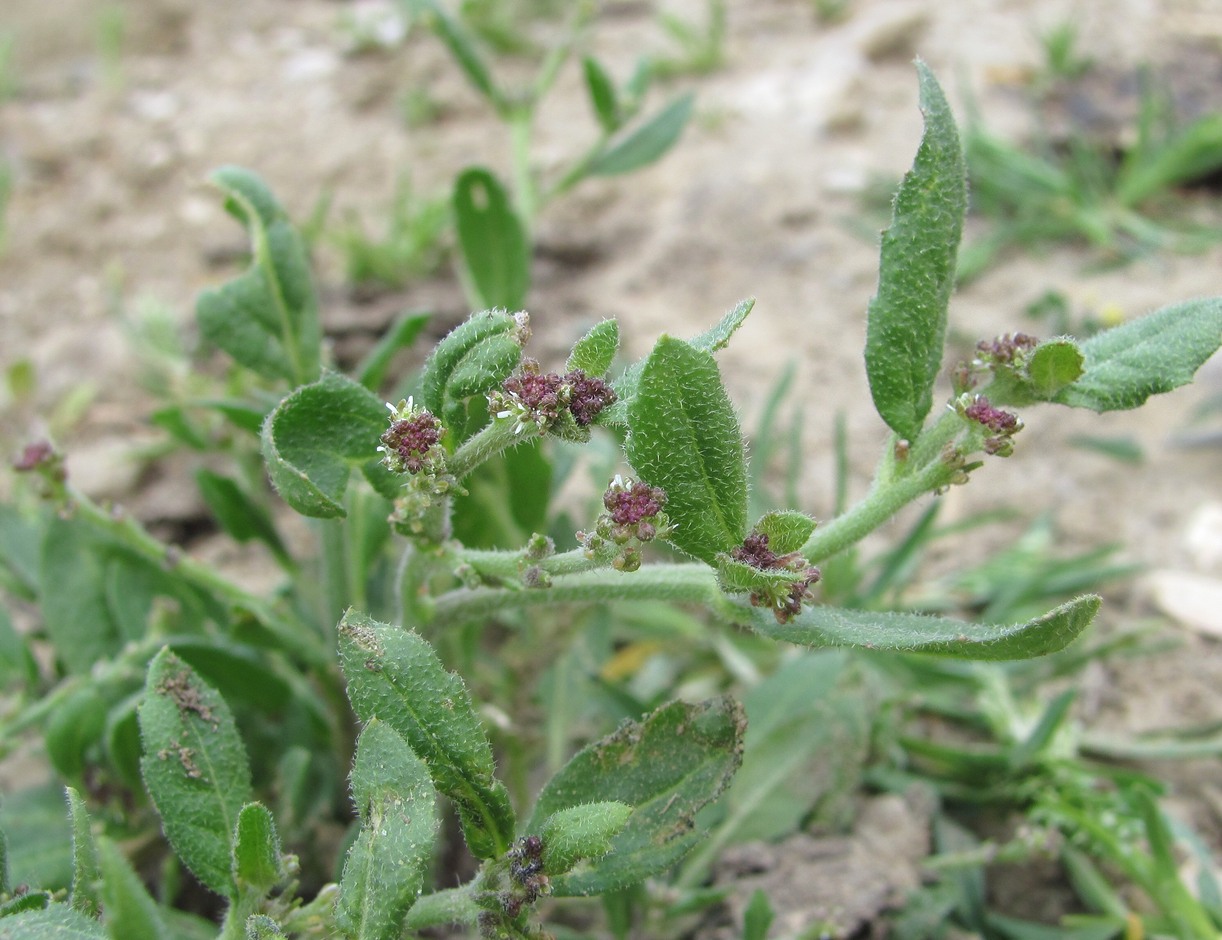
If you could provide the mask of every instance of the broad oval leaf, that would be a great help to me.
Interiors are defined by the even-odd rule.
[[[338,925],[354,940],[392,940],[403,935],[403,919],[419,895],[432,854],[438,827],[435,792],[426,766],[397,732],[384,722],[374,719],[365,727],[358,740],[352,776],[352,792],[363,825],[345,860],[336,912]]]
[[[580,751],[543,787],[526,832],[538,832],[548,818],[560,811],[589,802],[619,802],[634,808],[622,830],[612,839],[609,853],[552,881],[556,895],[590,895],[628,886],[671,867],[704,835],[693,827],[695,813],[720,795],[740,765],[745,721],[741,706],[726,696],[698,704],[675,702],[660,708],[638,722],[625,722],[617,731]]]
[[[1037,399],[1046,401],[1077,380],[1083,373],[1084,355],[1073,338],[1058,338],[1041,343],[1032,353],[1026,370],[1031,389]]]
[[[684,342],[664,335],[656,344],[641,373],[640,384],[628,410],[629,433],[625,447],[629,461],[642,479],[667,491],[667,513],[677,525],[671,539],[677,547],[712,566],[717,555],[741,543],[745,535],[747,502],[746,461],[740,429],[732,406],[721,383],[719,371],[711,355]]]
[[[273,484],[287,503],[303,515],[326,518],[343,517],[346,513],[342,501],[352,468],[377,465],[379,440],[388,426],[386,406],[369,390],[342,375],[329,373],[317,382],[294,390],[269,415],[263,427],[263,453]],[[366,475],[374,483],[385,488],[382,476],[370,470]],[[393,490],[382,495],[394,496]]]
[[[27,910],[0,919],[0,940],[71,940],[107,940],[100,923],[63,904],[53,903],[39,910]]]
[[[828,647],[849,646],[930,654],[985,661],[1025,659],[1055,652],[1067,646],[1089,626],[1102,603],[1098,595],[1084,595],[1026,623],[1011,625],[980,624],[912,613],[876,612],[813,605],[806,607],[789,623],[780,626],[768,609],[742,607],[740,620],[762,635],[808,647]]]
[[[643,124],[611,143],[591,161],[587,168],[587,174],[605,176],[629,173],[654,162],[666,153],[678,139],[690,119],[693,110],[694,94],[688,93],[676,99]]]
[[[241,364],[266,377],[287,379],[296,385],[312,381],[319,375],[320,339],[317,304],[304,244],[266,185],[254,174],[239,167],[222,167],[210,179],[226,193],[226,208],[248,228],[252,246],[252,263],[245,273],[220,287],[201,293],[195,309],[202,334]]]
[[[412,750],[426,762],[437,790],[454,801],[469,848],[478,858],[487,859],[504,854],[513,837],[515,819],[505,787],[495,777],[495,764],[490,743],[461,678],[445,669],[432,647],[415,632],[377,622],[350,610],[339,624],[340,659],[353,709],[364,722],[378,717],[406,739]]]
[[[505,189],[489,170],[476,167],[464,171],[455,182],[453,202],[459,247],[480,306],[489,308],[502,307],[512,310],[522,309],[530,286],[531,247],[522,222],[512,205]]]
[[[247,757],[230,710],[218,692],[203,682],[185,662],[165,648],[149,663],[144,699],[138,711],[143,749],[141,764],[145,784],[162,820],[163,831],[177,855],[204,885],[220,894],[232,897],[236,892],[231,870],[231,842],[242,807],[250,801],[251,779]]]
[[[880,416],[901,438],[915,441],[932,406],[932,388],[942,360],[949,298],[954,284],[956,261],[967,203],[965,164],[955,123],[942,90],[928,67],[917,61],[921,106],[925,119],[925,131],[912,168],[904,177],[895,199],[891,224],[882,237],[878,292],[869,305],[865,359],[873,401]]]
[[[1095,335],[1080,345],[1085,360],[1083,376],[1052,399],[1061,404],[1092,409],[1098,412],[1136,408],[1152,395],[1164,393],[1189,383],[1197,370],[1222,344],[1222,298],[1208,298],[1176,304]]]
[[[779,555],[784,555],[800,550],[816,527],[816,521],[810,516],[795,510],[776,510],[765,513],[753,527],[753,531],[769,536],[769,550]]]

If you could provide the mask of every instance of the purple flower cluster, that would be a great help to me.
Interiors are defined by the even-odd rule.
[[[578,426],[588,427],[602,411],[617,400],[616,392],[603,380],[587,376],[581,369],[568,372],[561,380],[571,388],[569,408]]]
[[[1015,414],[996,408],[992,405],[986,397],[978,395],[971,404],[966,407],[964,413],[966,417],[981,424],[995,432],[1009,435],[1015,433],[1020,428],[1020,421]]]
[[[1005,365],[1013,364],[1019,358],[1035,349],[1039,342],[1037,338],[1022,333],[1004,334],[992,340],[981,340],[976,347],[980,358],[988,362]]]
[[[404,472],[418,473],[429,465],[433,449],[440,441],[443,430],[437,418],[428,411],[422,411],[410,416],[394,421],[391,426],[380,438],[386,454],[396,456]]]
[[[765,591],[754,591],[749,597],[753,606],[765,606],[771,609],[778,623],[786,624],[801,611],[802,603],[812,596],[812,586],[821,579],[821,571],[811,564],[798,552],[779,555],[771,549],[767,533],[753,532],[744,539],[743,544],[731,550],[731,557],[735,560],[761,570],[770,571],[790,571],[797,577],[790,584]]]
[[[614,524],[618,526],[633,526],[661,512],[666,502],[666,490],[640,482],[636,482],[626,486],[617,487],[613,484],[604,494],[603,502]]]
[[[536,424],[542,432],[559,418],[566,409],[579,427],[588,427],[604,409],[616,401],[616,393],[604,380],[587,376],[583,370],[573,370],[564,374],[540,372],[538,364],[532,360],[524,360],[522,370],[506,379],[502,386],[503,395],[521,410],[520,422]],[[499,412],[500,416],[508,416],[510,410],[506,408]],[[499,409],[502,404],[494,402]]]

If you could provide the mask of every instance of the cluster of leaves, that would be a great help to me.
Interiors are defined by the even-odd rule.
[[[212,421],[222,422],[235,464],[248,467],[256,446],[281,501],[315,522],[320,557],[299,559],[250,474],[203,473],[200,491],[230,536],[266,543],[289,578],[273,596],[258,596],[74,490],[50,444],[31,445],[18,462],[46,499],[42,510],[0,512],[0,552],[7,591],[37,607],[52,667],[36,666],[30,639],[0,618],[0,664],[23,693],[5,717],[5,741],[36,727],[58,776],[69,784],[70,839],[53,822],[56,786],[16,796],[6,806],[0,937],[206,937],[239,938],[331,936],[385,940],[441,923],[467,924],[488,937],[538,937],[535,913],[548,898],[601,895],[615,932],[625,934],[634,891],[655,876],[698,887],[719,847],[748,837],[778,837],[800,826],[811,804],[810,760],[854,719],[837,705],[840,686],[855,680],[839,645],[996,662],[1062,650],[1092,621],[1100,598],[1087,594],[1024,622],[996,624],[816,603],[820,574],[906,503],[967,480],[988,455],[1005,455],[1022,423],[1007,409],[1047,402],[1102,411],[1128,408],[1185,383],[1222,342],[1222,302],[1184,303],[1084,341],[1000,337],[955,370],[952,407],[932,413],[967,190],[957,127],[934,76],[918,65],[926,131],[882,244],[879,291],[870,306],[865,361],[875,407],[892,432],[871,494],[823,526],[795,509],[753,511],[743,435],[714,359],[752,310],[748,300],[690,341],[662,335],[645,358],[617,369],[618,325],[594,325],[556,373],[524,359],[530,318],[496,309],[477,314],[444,337],[389,418],[377,393],[391,353],[420,333],[419,319],[405,319],[350,377],[328,369],[304,244],[267,187],[250,172],[226,167],[213,177],[252,242],[250,267],[197,302],[200,331],[248,375],[240,397],[207,397],[160,413],[160,424],[185,444],[208,450]],[[582,537],[549,525],[552,462],[541,445],[591,446],[600,427],[619,444],[632,477],[615,476]],[[812,649],[757,683],[742,705],[705,683],[701,702],[671,701],[679,676],[651,685],[631,664],[664,638],[679,639],[727,672],[752,675],[782,640]],[[427,874],[439,851],[438,795],[451,807],[470,861],[463,883],[436,889]],[[472,212],[509,212],[486,171],[471,171]],[[513,288],[505,267],[470,265],[481,296]],[[583,726],[586,692],[623,720],[617,730]],[[635,627],[625,648],[597,613],[613,601]],[[641,561],[644,545],[666,543],[686,560]],[[528,732],[535,697],[546,704],[545,742]],[[464,39],[439,17],[440,33],[465,64]],[[599,148],[594,165],[619,153],[634,136]],[[210,900],[183,904],[191,879]],[[765,802],[782,784],[799,798]],[[708,617],[697,620],[674,605],[697,605]],[[539,612],[577,609],[587,614],[548,618]],[[496,643],[501,671],[481,654]]]

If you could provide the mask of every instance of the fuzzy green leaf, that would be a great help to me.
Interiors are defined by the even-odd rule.
[[[562,810],[592,802],[615,801],[634,808],[623,829],[612,841],[609,853],[552,881],[557,895],[591,895],[628,886],[668,869],[703,836],[692,827],[695,813],[722,793],[740,764],[745,720],[741,706],[726,697],[699,704],[677,702],[664,706],[638,722],[625,722],[617,731],[580,751],[544,786],[526,831],[536,833],[550,816]]]
[[[515,210],[505,189],[489,170],[477,167],[465,170],[454,183],[453,203],[459,246],[480,307],[500,307],[517,311],[523,307],[530,286],[531,264],[531,247],[522,222]]]
[[[197,301],[196,314],[203,335],[241,364],[268,378],[282,378],[299,385],[315,380],[319,375],[320,335],[316,298],[304,244],[268,188],[256,175],[238,167],[223,167],[212,174],[211,180],[226,193],[226,208],[248,228],[252,247],[252,264],[242,275],[219,288],[203,292]]]
[[[725,553],[719,553],[715,559],[718,585],[721,590],[729,594],[780,591],[784,591],[801,578],[802,574],[784,569],[761,569],[735,559]]]
[[[71,887],[74,871],[71,828],[64,810],[64,789],[59,784],[48,783],[22,788],[8,787],[0,804],[0,830],[4,831],[9,884],[26,884],[53,891]]]
[[[1089,626],[1102,602],[1097,595],[1084,595],[1026,623],[1013,625],[980,624],[911,613],[875,612],[820,606],[807,606],[788,624],[778,625],[770,612],[759,608],[743,608],[741,621],[762,635],[804,646],[817,647],[849,646],[923,653],[986,661],[1024,659],[1055,652],[1067,646]]]
[[[1077,380],[1083,373],[1084,356],[1076,341],[1071,338],[1058,338],[1040,344],[1033,352],[1027,365],[1027,376],[1033,393],[1039,400],[1046,401]]]
[[[452,434],[461,436],[466,422],[465,398],[489,391],[499,386],[518,364],[521,358],[520,326],[514,317],[502,311],[492,310],[473,315],[445,336],[438,344],[424,365],[421,380],[421,400],[425,407],[444,422]]]
[[[490,743],[461,678],[445,669],[432,647],[417,633],[377,622],[349,610],[339,625],[341,666],[348,683],[348,693],[355,713],[366,722],[378,717],[405,738],[413,751],[426,762],[437,789],[455,803],[469,848],[480,859],[503,855],[513,838],[515,820],[506,789],[495,777],[495,764]]]
[[[96,686],[88,685],[80,688],[66,697],[53,711],[47,723],[44,740],[48,758],[57,771],[66,779],[79,782],[86,763],[88,750],[98,742],[104,732],[109,703]]]
[[[582,60],[583,74],[589,98],[596,117],[604,132],[610,134],[615,132],[621,125],[620,108],[614,82],[599,62],[591,56],[585,56]]]
[[[56,517],[49,520],[42,546],[41,593],[43,621],[58,657],[71,673],[87,673],[98,661],[106,659],[118,651],[124,639],[106,601],[105,570],[110,544],[94,538],[81,524]]]
[[[259,802],[244,805],[239,814],[233,838],[232,852],[234,880],[240,886],[248,886],[261,893],[270,890],[281,878],[280,843],[274,820],[269,809]]]
[[[932,388],[942,360],[949,298],[954,283],[956,260],[967,205],[965,164],[954,119],[941,89],[931,71],[918,60],[921,108],[925,118],[925,131],[913,165],[904,178],[895,199],[891,224],[882,237],[878,292],[869,305],[865,358],[873,402],[883,420],[902,438],[915,441],[932,406]]]
[[[593,327],[574,345],[566,364],[566,371],[581,370],[590,376],[599,377],[605,375],[612,363],[619,348],[619,333],[617,321],[608,319],[600,322]]]
[[[229,707],[217,692],[198,678],[194,671],[169,649],[163,649],[150,663],[139,719],[143,749],[141,767],[145,784],[161,818],[166,837],[181,860],[203,884],[217,893],[232,897],[236,893],[231,870],[231,842],[242,806],[251,800],[251,778],[247,758]]]
[[[689,93],[677,98],[647,121],[619,139],[611,142],[587,167],[587,174],[598,176],[618,175],[635,171],[659,159],[675,144],[692,115],[694,95]]]
[[[120,849],[111,840],[99,836],[98,847],[102,877],[101,892],[106,928],[111,940],[163,940],[170,935],[157,904]]]
[[[263,452],[269,474],[280,495],[293,508],[304,515],[324,518],[343,517],[346,513],[342,501],[352,468],[377,465],[379,440],[388,426],[386,406],[371,392],[359,384],[339,374],[329,373],[317,382],[297,389],[283,400],[268,417],[263,427]],[[375,473],[368,472],[371,483],[381,479]]]
[[[285,936],[279,925],[270,916],[259,914],[253,914],[246,920],[245,931],[246,940],[284,940]]]
[[[542,859],[545,873],[553,877],[567,872],[581,860],[601,857],[610,851],[612,840],[622,831],[633,811],[632,807],[624,803],[612,801],[582,804],[557,811],[543,822],[539,834],[543,844]]]
[[[639,476],[651,485],[663,487],[667,494],[667,513],[677,525],[671,539],[678,548],[709,564],[715,564],[716,555],[742,543],[746,528],[747,491],[745,454],[739,425],[711,354],[665,335],[658,340],[641,373],[640,385],[628,411],[629,434],[625,447],[628,458]]]
[[[1081,378],[1055,396],[1055,401],[1069,406],[1089,408],[1099,412],[1137,408],[1151,395],[1164,393],[1189,383],[1197,370],[1222,344],[1222,298],[1209,298],[1176,304],[1095,335],[1081,344],[1086,366]]]
[[[23,911],[0,919],[0,940],[107,940],[100,923],[63,904],[53,903],[43,908]]]
[[[769,536],[769,550],[779,555],[785,555],[799,550],[804,545],[816,526],[815,520],[806,514],[793,510],[776,510],[764,514],[753,527],[753,531]]]
[[[102,875],[99,865],[98,849],[92,833],[90,817],[78,792],[72,787],[65,787],[72,833],[73,857],[73,875],[69,901],[73,908],[89,916],[97,916],[100,911],[99,887]]]
[[[392,940],[403,935],[403,919],[419,895],[432,854],[438,827],[436,797],[428,769],[398,733],[386,723],[373,718],[366,726],[358,740],[351,780],[354,799],[362,821],[362,828],[346,859],[340,885],[336,922],[354,940]]]

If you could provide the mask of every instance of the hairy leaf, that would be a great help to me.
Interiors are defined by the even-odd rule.
[[[986,661],[1024,659],[1051,653],[1066,647],[1090,625],[1102,602],[1097,595],[1084,595],[1026,623],[1011,625],[980,624],[911,613],[876,612],[820,606],[807,606],[788,624],[778,625],[770,612],[759,608],[743,608],[741,620],[761,635],[810,647],[852,646],[923,653]]]
[[[513,839],[514,816],[505,787],[496,778],[492,748],[461,678],[445,669],[431,646],[415,632],[376,622],[350,610],[339,624],[340,658],[354,712],[365,722],[378,717],[406,739],[412,750],[427,764],[436,788],[455,803],[469,847],[478,858],[487,859],[502,855]]]
[[[583,370],[588,376],[599,377],[605,374],[611,366],[619,347],[619,331],[617,321],[609,319],[601,321],[593,327],[574,345],[566,364],[566,370]]]
[[[626,453],[637,474],[649,484],[662,487],[667,493],[667,513],[677,525],[672,540],[677,547],[709,564],[714,564],[717,555],[741,543],[745,535],[747,498],[745,454],[740,429],[732,406],[721,383],[719,371],[711,355],[684,342],[665,336],[659,339],[645,365],[637,393],[629,407]]]
[[[557,895],[592,895],[628,886],[669,868],[703,836],[693,828],[695,813],[722,793],[740,764],[745,720],[741,706],[726,697],[698,704],[676,702],[659,709],[638,722],[625,722],[617,731],[580,751],[544,786],[526,831],[538,832],[548,818],[562,810],[592,802],[615,801],[634,808],[623,829],[612,839],[610,852],[552,881]]]
[[[163,940],[170,935],[157,904],[122,852],[111,840],[101,837],[97,841],[102,873],[101,891],[106,928],[111,940]]]
[[[522,342],[518,338],[520,327],[514,317],[502,311],[491,310],[473,315],[445,336],[438,344],[426,362],[421,376],[421,400],[425,407],[444,422],[451,433],[460,437],[464,431],[466,411],[463,399],[484,393],[498,387],[520,362]]]
[[[63,904],[54,903],[37,910],[28,910],[0,919],[0,940],[106,940],[106,935],[98,922]]]
[[[1151,395],[1165,393],[1190,382],[1197,369],[1222,345],[1222,298],[1210,298],[1179,303],[1095,335],[1080,345],[1086,363],[1082,376],[1052,399],[1061,404],[1092,409],[1099,412],[1137,408]]]
[[[582,804],[557,811],[543,821],[539,834],[543,844],[542,859],[545,873],[551,876],[565,873],[581,860],[601,857],[610,851],[612,841],[623,829],[634,809],[626,804],[612,801]]]
[[[231,842],[242,806],[250,801],[251,779],[246,754],[229,708],[220,695],[197,676],[192,669],[169,649],[163,649],[150,663],[139,720],[144,753],[141,762],[145,785],[161,817],[164,833],[178,856],[203,884],[221,895],[232,896],[236,893],[231,870]]]
[[[283,400],[268,417],[263,428],[263,452],[269,474],[281,497],[302,515],[325,518],[342,517],[346,514],[342,501],[352,468],[377,465],[379,440],[388,426],[386,407],[371,391],[341,375],[330,372],[317,382],[297,389]],[[370,469],[366,474],[372,482],[380,484],[382,478]],[[394,496],[393,490],[382,495]]]
[[[874,405],[885,422],[902,438],[915,441],[932,406],[932,388],[942,360],[948,302],[954,282],[956,259],[966,208],[966,169],[957,130],[947,101],[931,71],[918,60],[921,108],[927,124],[912,168],[906,175],[895,198],[891,224],[882,237],[878,292],[869,305],[865,359]]]
[[[234,879],[239,886],[248,886],[265,893],[279,881],[281,865],[279,836],[270,810],[259,802],[244,805],[239,814],[233,837],[232,851]]]
[[[462,173],[455,182],[453,203],[459,247],[480,306],[487,308],[500,307],[516,311],[523,307],[530,286],[531,264],[531,249],[524,225],[512,205],[508,194],[494,175],[485,168],[470,168]]]
[[[1033,352],[1027,366],[1027,376],[1034,394],[1039,400],[1048,400],[1078,379],[1083,373],[1084,355],[1075,340],[1068,338],[1060,338],[1041,343]]]
[[[89,814],[78,792],[73,787],[65,787],[72,833],[73,857],[73,875],[70,896],[70,902],[73,908],[89,916],[96,916],[100,910],[99,888],[102,875],[99,867],[98,848],[94,840]]]
[[[336,920],[353,940],[392,940],[403,935],[403,918],[419,896],[432,854],[438,827],[436,796],[427,767],[390,725],[375,718],[369,722],[358,740],[352,776],[352,792],[362,823],[361,830],[347,857],[341,880]]]

